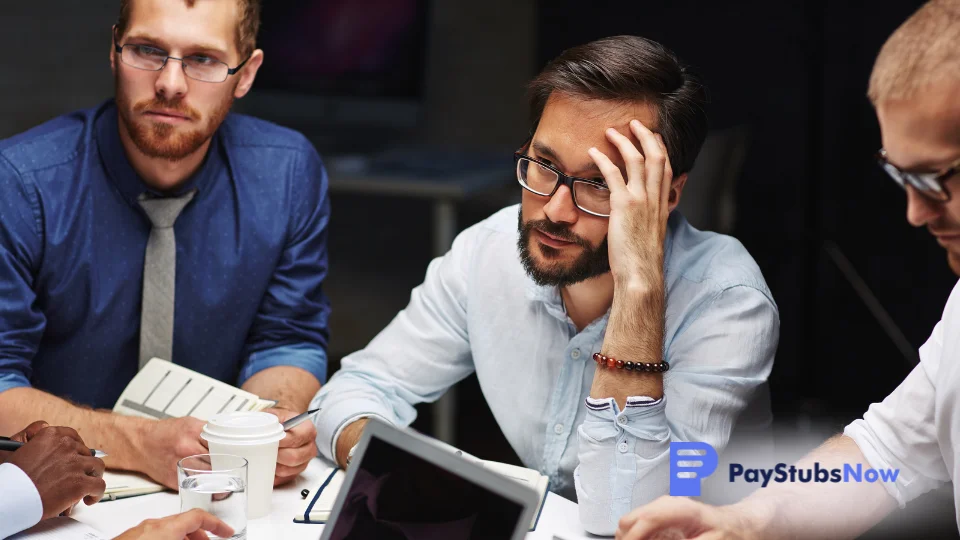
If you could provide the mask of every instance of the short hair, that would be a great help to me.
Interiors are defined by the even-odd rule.
[[[921,7],[892,33],[883,46],[875,62],[869,83],[868,97],[875,106],[879,101],[910,99],[919,90],[937,83],[952,79],[960,80],[960,0],[932,0]]]
[[[261,0],[236,0],[240,11],[240,20],[236,33],[236,45],[242,59],[252,54],[256,47],[256,38],[259,31],[261,8]],[[116,25],[117,35],[122,36],[128,27],[132,0],[120,0],[120,13]],[[182,0],[190,7],[194,6],[197,0]]]
[[[532,125],[531,134],[536,130],[549,97],[555,92],[575,98],[612,101],[625,103],[645,102],[655,107],[658,115],[657,129],[663,138],[674,174],[678,176],[690,171],[707,135],[708,123],[705,107],[709,100],[707,90],[700,78],[671,51],[659,43],[641,37],[625,35],[605,38],[566,50],[548,64],[530,84],[528,90]]]

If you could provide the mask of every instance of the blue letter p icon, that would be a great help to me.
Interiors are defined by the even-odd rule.
[[[706,443],[698,442],[670,442],[670,496],[699,496],[701,492],[701,480],[709,476],[716,470],[718,463],[718,456],[713,447]]]

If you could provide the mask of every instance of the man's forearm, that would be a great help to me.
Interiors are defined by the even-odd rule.
[[[615,286],[614,299],[602,347],[602,354],[624,361],[647,363],[661,362],[663,353],[665,297],[662,273],[639,285],[625,284]],[[601,368],[597,370],[590,393],[591,397],[597,399],[613,397],[622,411],[628,396],[647,396],[657,399],[663,395],[662,373],[628,372],[622,369]]]
[[[54,426],[65,426],[74,428],[89,447],[104,450],[109,456],[104,460],[110,468],[135,470],[138,462],[137,440],[152,421],[141,418],[121,416],[107,411],[98,411],[75,405],[65,400],[33,388],[12,388],[0,393],[0,409],[3,413],[0,417],[0,432],[8,435],[18,432],[34,421],[43,420]]]
[[[759,538],[774,540],[788,540],[834,538],[855,538],[872,527],[896,507],[896,502],[879,483],[862,482],[834,483],[784,483],[759,489],[742,501],[727,507],[743,520],[745,528],[755,531]],[[832,438],[798,462],[797,468],[813,468],[815,462],[825,469],[843,468],[844,464],[870,466],[854,441],[845,435]]]
[[[263,370],[253,375],[242,385],[242,389],[255,394],[263,399],[269,399],[278,401],[278,407],[299,411],[305,411],[313,397],[320,390],[320,384],[316,377],[307,371],[300,368],[289,366],[275,366]]]

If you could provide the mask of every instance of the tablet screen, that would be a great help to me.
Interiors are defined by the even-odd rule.
[[[331,540],[363,539],[398,540],[439,540],[498,539],[511,538],[523,513],[523,506],[374,436],[359,462],[351,465],[359,467],[341,509],[332,525]]]

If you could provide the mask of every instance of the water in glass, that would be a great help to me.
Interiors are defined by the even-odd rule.
[[[219,518],[232,528],[235,532],[231,539],[236,540],[246,540],[246,533],[247,499],[243,479],[227,474],[212,473],[182,478],[180,487],[181,513],[196,508],[202,509]]]

